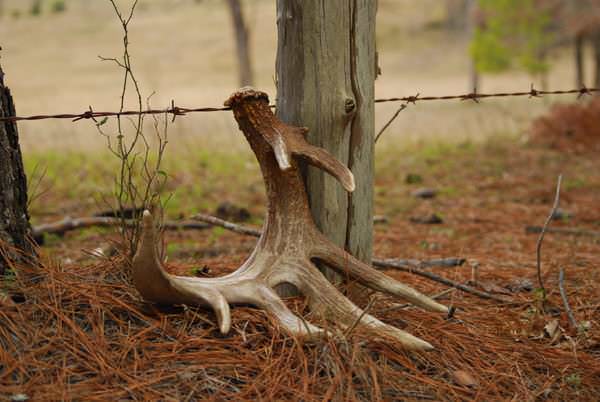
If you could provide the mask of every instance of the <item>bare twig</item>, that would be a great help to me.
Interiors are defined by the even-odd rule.
[[[376,136],[374,142],[376,143],[385,131],[393,122],[403,110],[407,108],[407,104],[402,104],[396,111],[389,121],[383,126]]]
[[[29,189],[30,194],[28,198],[27,205],[28,210],[34,201],[43,195],[49,190],[48,188],[41,191],[39,191],[39,188],[46,175],[47,171],[46,167],[43,168],[42,172],[38,175],[39,164],[36,164],[32,172],[28,177],[30,191]]]
[[[572,228],[546,228],[545,231],[546,233],[550,233],[566,235],[583,236],[596,237],[600,237],[600,231],[592,231],[580,229]],[[527,226],[525,229],[526,233],[538,234],[542,232],[543,228],[539,226]]]
[[[364,316],[366,315],[371,308],[374,303],[375,299],[375,297],[371,297],[366,307],[353,323],[347,330],[344,335],[344,338],[348,338]]]
[[[568,301],[566,292],[564,286],[564,271],[561,266],[559,273],[559,289],[562,300],[570,323],[572,328],[577,329],[578,325]]]
[[[197,214],[193,216],[192,215],[191,219],[204,222],[212,225],[222,227],[226,229],[240,234],[247,235],[255,237],[260,237],[261,231],[256,229],[247,227],[230,222],[210,215],[202,214]]]
[[[162,219],[162,206],[161,193],[164,187],[167,175],[160,169],[167,142],[168,122],[166,115],[164,126],[160,127],[154,112],[150,112],[149,96],[146,103],[148,110],[144,110],[144,105],[140,86],[133,70],[131,55],[129,49],[129,27],[139,1],[134,0],[128,12],[123,14],[114,0],[108,0],[112,6],[122,28],[123,54],[118,58],[108,58],[99,56],[101,60],[113,62],[123,72],[123,81],[120,96],[120,106],[117,114],[97,114],[91,108],[80,118],[93,119],[97,130],[106,140],[109,151],[119,160],[120,166],[115,178],[115,189],[114,196],[121,221],[121,233],[132,257],[135,252],[139,238],[140,228],[138,221],[127,222],[124,212],[133,205],[139,205],[146,209],[159,209],[157,216]],[[148,138],[144,133],[144,118],[148,114],[153,116],[157,142],[156,156]],[[104,132],[103,125],[109,115],[116,115],[117,131],[114,135]],[[126,99],[130,85],[132,85],[137,111],[125,112]],[[126,131],[122,120],[123,116],[127,118],[133,129],[132,136],[126,136]],[[174,116],[180,115],[181,111],[172,104],[170,111]],[[97,122],[95,117],[104,116],[104,120]]]
[[[387,308],[380,310],[379,313],[381,313],[403,309],[408,308],[413,306],[415,305],[410,303],[406,303],[404,304],[400,304],[391,306]],[[452,292],[456,290],[456,288],[452,287],[451,288],[445,289],[445,290],[434,295],[429,297],[434,300],[438,300]]]
[[[453,257],[451,258],[446,258],[426,260],[406,259],[394,259],[393,262],[397,264],[406,268],[423,268],[446,267],[451,267],[462,266],[466,260],[463,258],[459,258]]]
[[[396,269],[429,279],[430,280],[455,288],[482,298],[497,301],[503,303],[510,303],[511,301],[494,295],[448,279],[441,277],[429,272],[414,267],[410,268],[403,264],[398,264],[393,260],[389,260],[373,259],[372,263],[375,267],[390,268]]]
[[[548,226],[556,212],[559,205],[560,197],[560,190],[562,179],[562,173],[558,177],[555,195],[554,203],[552,209],[545,222],[540,233],[537,243],[536,248],[536,259],[537,275],[539,286],[541,290],[543,298],[545,299],[546,292],[545,290],[541,273],[541,248],[544,236]]]

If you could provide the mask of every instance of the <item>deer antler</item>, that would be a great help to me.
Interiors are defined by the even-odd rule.
[[[144,212],[142,238],[133,262],[133,278],[135,286],[145,299],[161,303],[209,305],[216,313],[221,332],[228,333],[231,323],[229,304],[252,304],[271,313],[288,332],[304,338],[313,339],[325,335],[325,331],[306,322],[295,315],[287,308],[274,290],[279,284],[292,284],[307,297],[311,310],[332,319],[344,327],[350,327],[360,320],[359,324],[377,335],[391,336],[408,348],[424,350],[433,349],[430,344],[401,330],[386,324],[363,312],[328,282],[312,261],[319,260],[341,273],[347,274],[367,287],[401,297],[428,310],[447,313],[447,307],[396,281],[358,260],[328,240],[316,227],[311,216],[305,188],[295,156],[303,158],[309,163],[325,170],[338,179],[347,191],[354,191],[354,178],[349,169],[324,150],[310,145],[305,139],[307,129],[286,125],[275,117],[269,107],[267,94],[246,87],[231,96],[224,104],[232,107],[234,115],[259,162],[267,191],[268,211],[262,234],[254,251],[245,263],[231,274],[218,278],[194,278],[171,275],[165,272],[157,255],[157,239],[152,217],[148,211]]]

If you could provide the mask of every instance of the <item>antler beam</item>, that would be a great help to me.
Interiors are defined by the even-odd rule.
[[[194,278],[170,275],[164,269],[157,253],[158,240],[152,216],[148,211],[144,211],[142,239],[133,261],[133,278],[135,286],[145,299],[159,303],[204,305],[215,310],[221,332],[227,333],[231,327],[230,304],[251,304],[272,314],[287,332],[306,339],[315,339],[326,335],[326,331],[308,323],[291,312],[273,289],[282,284],[291,284],[307,297],[310,309],[348,329],[360,319],[359,325],[376,335],[392,337],[409,349],[428,350],[434,348],[429,343],[401,330],[386,324],[361,310],[329,283],[313,262],[317,260],[373,289],[403,298],[427,310],[448,313],[447,307],[363,263],[329,241],[316,227],[311,216],[305,187],[298,164],[298,158],[331,174],[350,192],[355,188],[354,178],[349,169],[323,149],[312,146],[305,139],[306,129],[287,125],[276,118],[269,107],[267,94],[246,87],[231,96],[224,104],[232,108],[236,120],[256,156],[261,168],[268,200],[268,210],[262,234],[254,251],[245,263],[231,274],[218,278]]]

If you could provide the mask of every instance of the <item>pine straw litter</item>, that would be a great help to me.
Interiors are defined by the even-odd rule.
[[[233,329],[226,337],[219,334],[214,315],[208,310],[184,306],[164,307],[149,305],[141,299],[123,272],[124,261],[117,257],[85,266],[67,267],[48,261],[40,268],[17,267],[10,295],[0,299],[0,398],[28,397],[32,400],[301,400],[305,401],[322,400],[596,400],[600,392],[600,305],[583,304],[582,300],[594,300],[600,285],[580,287],[571,305],[583,327],[570,328],[557,291],[551,294],[546,314],[541,314],[531,293],[514,293],[515,304],[501,305],[456,291],[446,292],[443,302],[457,307],[455,317],[449,318],[400,305],[397,301],[382,295],[375,295],[369,312],[391,324],[406,329],[433,344],[437,350],[425,353],[406,352],[389,341],[373,339],[357,327],[347,337],[332,323],[320,322],[308,312],[302,298],[287,299],[288,305],[308,320],[329,328],[335,335],[316,344],[304,344],[280,331],[266,314],[254,308],[241,306],[232,309]],[[405,274],[399,274],[404,281],[434,294],[445,289]],[[511,268],[498,268],[491,274],[501,278],[511,277]],[[550,334],[547,325],[552,321],[559,325]],[[468,271],[464,271],[461,280],[468,280]],[[557,287],[548,280],[547,287]]]

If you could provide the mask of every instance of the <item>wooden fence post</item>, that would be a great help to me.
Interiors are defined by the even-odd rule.
[[[365,262],[370,262],[372,251],[373,212],[374,128],[374,84],[376,68],[375,51],[375,26],[376,0],[277,0],[278,47],[277,52],[277,114],[284,122],[310,128],[308,142],[326,149],[351,169],[355,176],[357,189],[349,196],[336,180],[322,171],[309,167],[305,173],[312,213],[318,227],[332,240]],[[334,280],[333,272],[325,272],[329,279]]]

